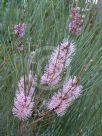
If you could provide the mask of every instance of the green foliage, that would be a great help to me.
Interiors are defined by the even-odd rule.
[[[12,109],[15,92],[19,78],[29,69],[29,63],[28,59],[30,58],[29,55],[31,52],[35,52],[35,55],[32,59],[33,65],[32,69],[34,73],[38,75],[39,80],[42,75],[48,59],[54,47],[56,47],[64,38],[68,38],[69,36],[67,25],[69,19],[70,9],[74,3],[74,1],[60,0],[36,0],[24,1],[16,0],[14,1],[12,0],[8,2],[4,1],[1,7],[0,20],[0,123],[0,136],[16,136],[19,127],[20,121],[12,116]],[[102,85],[102,48],[101,44],[102,30],[102,24],[95,19],[94,18],[93,23],[90,29],[90,11],[85,20],[85,29],[80,36],[76,37],[71,37],[75,42],[77,46],[76,53],[71,64],[71,69],[70,73],[73,75],[79,76],[83,87],[83,92],[80,98],[76,100],[72,106],[68,110],[64,117],[57,117],[55,114],[54,117],[50,118],[39,124],[37,128],[37,136],[102,136],[102,89],[101,91]],[[24,57],[22,52],[17,51],[17,47],[19,43],[19,39],[14,35],[14,25],[19,23],[17,22],[25,22],[27,25],[27,29],[25,37],[23,41],[26,51]],[[25,133],[25,136],[32,136],[32,130],[28,129]],[[85,3],[81,1],[80,6],[85,7]],[[38,91],[42,91],[41,88],[38,87]],[[33,41],[29,42],[31,37]]]

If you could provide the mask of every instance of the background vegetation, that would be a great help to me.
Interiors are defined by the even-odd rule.
[[[28,70],[30,61],[31,60],[33,64],[32,69],[35,75],[37,73],[39,80],[43,72],[45,67],[50,54],[51,54],[53,47],[55,47],[65,38],[71,37],[75,42],[77,46],[76,53],[71,64],[71,69],[70,73],[73,75],[80,76],[83,87],[83,93],[81,97],[68,109],[66,114],[62,117],[55,116],[54,120],[47,120],[40,124],[39,123],[36,136],[102,136],[102,44],[102,28],[101,17],[99,13],[98,5],[90,4],[90,11],[84,13],[86,16],[84,20],[84,29],[81,35],[76,37],[69,36],[68,27],[68,23],[71,7],[76,4],[74,1],[62,0],[30,0],[26,1],[22,0],[14,0],[6,1],[8,0],[3,0],[0,6],[0,69],[0,136],[16,136],[20,121],[12,116],[12,109],[17,83],[22,74]],[[22,41],[25,47],[26,56],[24,56],[23,53],[17,50],[17,46],[19,45],[19,40],[14,34],[14,25],[20,22],[25,22],[27,25],[27,29],[25,37]],[[78,7],[85,8],[86,6],[84,1],[80,0]],[[32,136],[32,131],[28,128],[24,136]],[[32,53],[33,55],[35,51],[36,56],[32,58]],[[38,87],[38,92],[42,89]]]

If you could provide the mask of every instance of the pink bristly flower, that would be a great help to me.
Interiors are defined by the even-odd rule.
[[[73,8],[71,11],[71,20],[68,27],[69,27],[69,31],[74,34],[79,35],[81,33],[82,29],[82,20],[80,12],[79,14],[79,9],[77,8]]]
[[[52,111],[56,112],[58,116],[61,116],[65,114],[66,110],[74,101],[76,99],[80,96],[82,91],[82,87],[79,83],[79,79],[75,77],[72,79],[71,77],[68,81],[67,80],[63,86],[62,90],[61,90],[57,93],[55,93],[55,94],[47,104],[47,110],[48,108],[51,112]]]
[[[73,43],[68,41],[69,40],[66,40],[64,41],[59,45],[58,46],[52,54],[50,60],[49,60],[47,68],[41,79],[41,84],[46,85],[52,86],[57,84],[60,80],[60,75],[62,72],[64,68],[70,64],[71,58],[73,55],[75,51],[75,47]]]
[[[18,83],[18,87],[16,91],[16,95],[15,96],[13,110],[12,108],[13,115],[17,117],[21,120],[27,120],[30,116],[31,118],[32,112],[32,111],[34,104],[34,95],[35,87],[35,83],[34,79],[30,73],[29,76],[22,77]]]
[[[14,26],[14,31],[17,36],[21,38],[25,35],[26,28],[26,24],[24,23],[20,24],[19,22],[19,24]]]

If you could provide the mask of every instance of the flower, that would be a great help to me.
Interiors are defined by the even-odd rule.
[[[13,115],[17,117],[21,120],[25,120],[29,118],[32,114],[32,109],[34,105],[34,94],[35,86],[35,82],[31,74],[29,74],[28,78],[26,75],[24,79],[24,77],[21,77],[20,81],[18,83],[18,87],[16,91],[16,95],[15,96],[13,110],[12,108]]]
[[[24,49],[24,45],[23,44],[19,44],[19,46],[17,48],[18,51],[23,51]]]
[[[74,52],[75,52],[75,48],[73,43],[68,41],[69,40],[66,40],[64,41],[59,45],[58,46],[52,54],[50,59],[46,70],[41,79],[41,84],[46,85],[51,85],[49,86],[56,85],[60,80],[60,75],[65,67],[69,65]]]
[[[58,116],[61,116],[65,114],[67,108],[73,103],[75,99],[79,97],[82,91],[82,87],[79,83],[79,82],[78,78],[74,77],[73,79],[71,78],[68,79],[70,80],[67,80],[63,86],[63,88],[59,91],[57,92],[59,93],[55,93],[52,98],[48,101],[47,106],[47,110],[48,108],[51,112],[52,111],[56,112]]]
[[[77,8],[73,8],[71,11],[71,20],[68,27],[70,32],[74,34],[79,35],[82,30],[82,21],[81,16],[79,12],[80,11],[78,7]]]
[[[26,25],[25,23],[21,24],[20,22],[19,24],[14,26],[14,31],[16,35],[20,38],[21,38],[25,35]]]

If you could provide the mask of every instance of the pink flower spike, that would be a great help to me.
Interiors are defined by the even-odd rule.
[[[41,84],[46,85],[52,86],[58,84],[58,83],[60,80],[61,74],[65,67],[69,65],[71,61],[71,59],[75,51],[75,48],[73,43],[68,41],[69,40],[64,40],[56,49],[52,54],[50,60],[49,60],[47,68],[41,79]]]
[[[26,95],[22,92],[23,93],[18,92],[20,93],[16,93],[16,96],[14,100],[14,106],[12,110],[14,116],[18,117],[20,120],[25,120],[30,117],[31,117],[32,113],[32,110],[34,103],[32,100],[33,99],[29,96],[24,96]]]
[[[73,34],[79,35],[81,33],[82,29],[82,20],[80,12],[79,14],[79,9],[77,8],[73,8],[71,11],[71,20],[68,26],[69,30],[69,32],[71,32]]]
[[[71,78],[67,81],[66,82],[63,86],[62,90],[60,91],[51,98],[47,104],[47,110],[48,108],[51,112],[52,111],[56,112],[58,116],[63,116],[65,114],[66,110],[74,101],[76,99],[79,97],[82,91],[82,87],[83,86],[79,85],[79,81],[78,78],[74,77],[73,79]]]
[[[19,119],[25,121],[23,120],[27,120],[30,116],[31,118],[32,112],[32,111],[34,104],[34,96],[35,86],[35,82],[31,74],[30,73],[28,77],[26,76],[25,75],[25,80],[24,82],[24,77],[21,78],[18,84],[18,88],[17,88],[15,97],[14,101],[14,105],[12,111],[14,116],[18,117]]]
[[[19,22],[19,24],[14,26],[14,31],[16,35],[20,38],[24,37],[26,29],[26,24],[25,23],[21,24]]]

